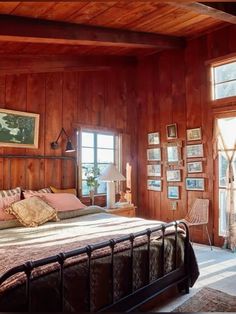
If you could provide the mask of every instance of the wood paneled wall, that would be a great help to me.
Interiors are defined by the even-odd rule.
[[[157,54],[151,58],[147,58],[140,61],[138,69],[138,101],[139,105],[138,152],[138,192],[139,212],[141,216],[167,221],[183,218],[196,197],[210,199],[210,220],[209,227],[213,238],[213,222],[218,210],[214,198],[213,192],[214,174],[212,137],[213,133],[213,122],[214,116],[209,99],[209,90],[208,69],[205,62],[210,59],[221,57],[236,51],[235,39],[236,33],[236,26],[231,26],[189,41],[185,50],[174,50]],[[147,133],[159,130],[162,145],[167,143],[166,132],[166,124],[177,123],[178,131],[178,139],[183,142],[182,157],[184,161],[184,166],[180,167],[182,174],[182,182],[178,184],[180,188],[180,197],[176,211],[170,210],[172,201],[167,198],[166,165],[162,164],[162,192],[147,191],[147,172],[146,167],[147,163],[146,150],[148,146],[147,139]],[[185,191],[186,165],[186,129],[201,127],[203,136],[204,152],[205,157],[203,161],[204,171],[202,175],[190,175],[194,177],[200,176],[206,179],[206,187],[204,192]],[[207,242],[205,231],[200,227],[195,227],[193,236],[196,241]],[[166,160],[165,151],[162,147],[162,161]],[[216,225],[219,220],[215,219]]]
[[[42,155],[62,155],[65,144],[65,138],[63,138],[59,150],[51,150],[50,143],[56,139],[62,127],[72,136],[75,143],[75,132],[74,125],[86,125],[110,128],[118,131],[126,135],[130,140],[132,146],[130,150],[124,150],[123,156],[123,162],[129,161],[132,165],[133,169],[133,188],[135,195],[136,187],[136,141],[134,121],[130,119],[131,115],[135,117],[136,111],[135,90],[134,79],[133,81],[135,67],[131,65],[119,66],[115,64],[108,69],[103,71],[94,69],[94,71],[70,72],[54,72],[54,68],[51,73],[8,74],[0,76],[0,108],[39,113],[40,116],[39,149],[7,148],[0,148],[0,154],[14,154],[27,155],[31,154]],[[43,173],[43,178],[41,182],[32,182],[33,174],[35,170],[31,163],[27,164],[27,175],[20,174],[25,167],[25,161],[17,161],[12,170],[12,186],[18,186],[36,188],[40,185],[47,186],[50,184],[60,187],[69,187],[72,183],[70,178],[73,177],[71,173],[62,176],[62,171],[60,161],[56,166],[53,172],[50,169],[50,165],[46,166],[42,169]],[[0,188],[8,188],[6,181],[6,175],[4,180],[4,171],[0,171]],[[3,161],[1,159],[0,169],[4,169]]]

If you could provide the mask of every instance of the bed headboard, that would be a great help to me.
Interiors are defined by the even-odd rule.
[[[32,189],[36,190],[42,188],[52,186],[59,188],[68,188],[75,187],[78,195],[78,168],[76,160],[74,157],[66,156],[53,156],[31,155],[0,155],[0,189],[10,189],[19,186],[25,189]]]

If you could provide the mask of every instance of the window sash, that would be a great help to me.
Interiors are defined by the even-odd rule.
[[[117,158],[118,154],[117,149],[118,149],[117,142],[117,136],[112,132],[107,132],[97,131],[82,129],[80,138],[81,140],[80,150],[81,152],[81,161],[80,165],[81,173],[81,181],[80,179],[81,184],[80,189],[81,187],[81,193],[84,197],[90,195],[88,194],[84,194],[83,191],[83,183],[87,180],[82,177],[83,165],[90,165],[93,167],[98,167],[102,165],[107,165],[111,162],[102,162],[98,161],[98,150],[101,149],[105,151],[113,151],[113,160],[114,164],[118,164],[118,160]],[[98,135],[108,135],[113,136],[113,148],[108,148],[98,147],[97,144],[98,140],[97,142]],[[82,159],[82,151],[84,148],[88,148],[93,149],[94,158],[94,162],[83,162]],[[93,147],[89,146],[83,146],[82,139],[82,133],[85,133],[83,132],[94,134],[93,138],[94,140]],[[98,186],[98,190],[96,187],[95,191],[95,195],[103,195],[107,192],[106,191],[101,193],[98,192],[99,188]]]

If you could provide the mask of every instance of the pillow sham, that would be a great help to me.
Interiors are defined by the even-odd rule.
[[[46,203],[40,198],[36,196],[35,196],[30,197],[30,198],[22,200],[13,204],[9,207],[7,211],[15,216],[20,223],[27,227],[34,227],[42,224],[53,219],[57,218],[56,210]]]
[[[28,198],[32,196],[37,196],[42,193],[52,193],[51,189],[49,188],[45,188],[41,189],[36,191],[37,190],[24,190],[23,193],[24,198]]]
[[[61,189],[56,188],[52,186],[50,186],[51,191],[54,193],[68,193],[72,194],[76,196],[77,195],[76,190],[75,188]]]
[[[82,209],[86,207],[75,195],[68,193],[42,193],[40,196],[45,202],[58,211],[65,211],[78,209]]]
[[[12,205],[15,202],[20,201],[21,197],[21,189],[22,188],[18,187],[17,188],[9,190],[1,190],[0,193],[0,221],[7,220],[11,220],[15,219],[15,217],[5,212],[5,209]]]

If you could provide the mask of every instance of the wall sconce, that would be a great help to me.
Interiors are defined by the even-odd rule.
[[[67,139],[67,142],[65,152],[74,152],[75,150],[75,148],[73,146],[71,141],[64,128],[62,128],[56,140],[57,141],[52,142],[51,145],[51,149],[52,149],[56,150],[55,149],[59,148],[58,139],[59,141],[59,139],[62,135],[64,133]]]

